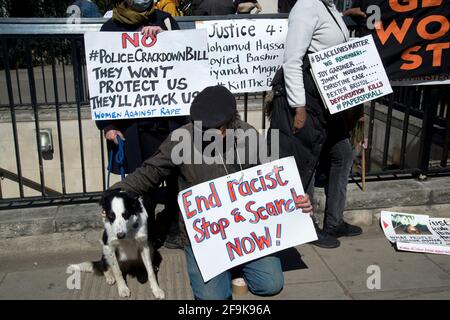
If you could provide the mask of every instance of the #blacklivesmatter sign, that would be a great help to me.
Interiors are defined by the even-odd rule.
[[[372,35],[380,54],[389,79],[422,82],[428,81],[449,82],[450,72],[450,34],[449,29],[450,1],[446,0],[360,0],[361,9],[368,13],[367,25],[371,24],[374,28],[365,30]]]
[[[273,77],[282,64],[288,26],[287,19],[241,19],[233,20],[200,21],[196,23],[196,28],[206,28],[208,35],[208,48],[210,67],[210,75],[214,83],[225,86],[233,93],[256,92],[270,90]]]
[[[337,46],[332,47],[316,53],[309,54],[313,77],[315,81],[324,102],[331,114],[346,110],[360,104],[383,96],[392,93],[392,89],[377,50],[371,36],[356,39]]]
[[[207,38],[205,30],[185,30],[183,31],[166,31],[147,38],[139,32],[122,33],[118,32],[89,32],[84,35],[85,43],[92,120],[106,120],[189,115],[190,106],[195,96],[203,89],[209,85],[209,67],[207,53]]]
[[[294,157],[288,157],[206,182],[181,191],[178,195],[178,201],[198,266],[205,282],[233,267],[284,249],[316,240],[317,236],[310,215],[302,213],[300,209],[296,209],[295,201],[305,196]]]
[[[433,218],[426,215],[422,215],[383,211],[381,213],[381,224],[386,237],[392,242],[396,243],[398,250],[450,255],[450,219],[446,218]]]

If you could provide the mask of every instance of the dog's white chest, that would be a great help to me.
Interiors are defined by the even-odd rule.
[[[139,258],[139,247],[140,247],[136,240],[121,240],[120,243],[117,247],[116,251],[117,257],[119,261],[125,261],[138,260]]]

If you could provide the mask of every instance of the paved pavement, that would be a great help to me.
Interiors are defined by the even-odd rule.
[[[248,294],[234,297],[239,299],[450,299],[450,257],[437,255],[401,252],[397,252],[384,237],[381,230],[374,226],[364,228],[364,235],[353,238],[343,238],[341,247],[334,249],[322,249],[308,244],[287,250],[281,253],[285,276],[285,287],[281,293],[273,297],[263,298]],[[68,290],[66,284],[69,275],[66,271],[67,264],[97,259],[100,255],[99,230],[81,232],[70,232],[8,239],[0,242],[0,299],[119,299],[115,286],[108,286],[103,277],[91,274],[83,274],[81,278],[81,289]],[[160,266],[159,281],[168,299],[192,299],[183,252],[179,250],[160,249],[162,260]],[[153,299],[147,283],[140,283],[142,279],[131,277],[127,277],[132,294],[131,299]],[[369,275],[366,269],[372,265],[379,266],[381,277],[381,288],[370,290],[366,284]]]

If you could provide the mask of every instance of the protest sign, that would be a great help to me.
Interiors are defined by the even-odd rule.
[[[316,53],[309,54],[313,76],[320,93],[324,102],[331,114],[346,110],[360,104],[383,96],[393,92],[391,87],[379,55],[371,36],[365,36],[324,50]]]
[[[211,78],[215,83],[226,87],[234,93],[265,91],[271,89],[271,82],[276,72],[282,64],[288,25],[286,19],[241,19],[233,20],[200,21],[196,23],[196,28],[206,28],[208,35],[208,48]]]
[[[209,69],[207,53],[207,38],[205,30],[185,30],[183,31],[167,31],[160,33],[156,36],[146,37],[139,32],[122,33],[118,32],[89,32],[85,34],[85,43],[92,120],[105,120],[189,115],[190,105],[195,96],[209,84]]]
[[[368,13],[367,25],[370,29],[364,29],[364,33],[369,33],[373,36],[387,73],[391,80],[426,77],[434,76],[432,81],[446,82],[438,75],[450,75],[450,35],[449,31],[450,1],[442,0],[407,1],[399,0],[360,0],[359,4],[364,12]]]
[[[382,211],[381,214],[381,224],[386,237],[392,242],[396,243],[398,249],[407,251],[422,252],[441,254],[450,254],[450,219],[442,218],[431,218],[427,215],[422,215]]]
[[[196,260],[204,280],[207,281],[221,273],[233,267],[278,251],[317,239],[316,233],[311,217],[307,214],[302,213],[300,209],[296,209],[295,202],[304,196],[302,185],[294,157],[288,157],[199,184],[178,193],[178,201]]]

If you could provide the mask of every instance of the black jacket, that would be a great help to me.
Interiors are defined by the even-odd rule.
[[[160,117],[158,118],[130,119],[122,120],[112,120],[96,121],[97,127],[101,130],[108,126],[112,126],[112,128],[120,131],[124,134],[126,141],[124,146],[125,150],[125,173],[130,173],[140,166],[146,158],[154,153],[170,132],[187,123],[187,117]],[[159,10],[155,10],[149,19],[147,25],[152,26],[160,26],[162,29],[167,30],[164,20],[169,19],[171,24],[172,30],[179,30],[180,28],[174,18],[169,14]],[[111,18],[103,24],[100,31],[111,32],[131,32],[139,29],[142,25],[126,25],[114,22]],[[108,156],[113,150],[113,159],[119,148],[113,142],[107,141]],[[116,174],[120,173],[119,167],[115,161],[113,161],[112,172]]]
[[[269,132],[275,129],[279,130],[279,146],[280,158],[290,156],[294,156],[303,185],[305,192],[309,192],[316,169],[319,169],[319,161],[325,141],[331,145],[349,137],[347,123],[344,117],[344,111],[331,116],[324,104],[310,72],[310,63],[306,54],[303,63],[303,77],[305,89],[307,117],[303,127],[297,132],[293,134],[293,125],[295,114],[295,109],[290,107],[288,103],[284,80],[283,69],[281,68],[276,74],[272,82],[273,99],[270,105],[270,123]],[[268,134],[269,146],[272,142],[270,140],[271,134]]]
[[[236,10],[235,11],[235,6],[233,0],[208,0],[196,1],[194,0],[193,5],[193,15],[199,16],[212,15],[222,15],[235,14]]]

